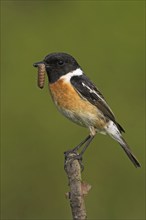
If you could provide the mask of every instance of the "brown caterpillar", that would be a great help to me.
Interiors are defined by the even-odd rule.
[[[44,87],[45,79],[45,65],[42,63],[37,65],[38,69],[38,83],[37,81],[38,87],[42,89]]]

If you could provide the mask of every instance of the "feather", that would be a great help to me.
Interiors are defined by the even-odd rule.
[[[74,88],[78,93],[81,97],[85,99],[98,108],[107,119],[108,120],[112,120],[117,126],[120,132],[125,132],[121,125],[119,125],[116,121],[114,114],[107,103],[103,96],[91,81],[83,74],[84,75],[76,76],[72,76],[70,80],[70,81]]]

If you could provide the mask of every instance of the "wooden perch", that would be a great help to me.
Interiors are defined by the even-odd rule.
[[[64,167],[68,178],[70,190],[70,192],[66,194],[70,202],[70,205],[72,213],[73,220],[83,220],[87,219],[87,217],[84,199],[84,195],[87,195],[89,190],[91,189],[91,186],[88,184],[84,182],[82,182],[81,175],[81,169],[79,161],[76,159],[71,159],[77,154],[73,153],[68,153],[70,154],[65,155],[65,165]]]

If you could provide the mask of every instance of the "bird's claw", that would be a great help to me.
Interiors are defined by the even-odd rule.
[[[84,169],[84,166],[82,162],[82,155],[77,153],[78,152],[74,151],[69,150],[69,151],[64,152],[65,158],[64,167],[65,167],[67,160],[71,160],[70,161],[71,164],[74,160],[78,160],[79,163],[81,168],[81,173]]]

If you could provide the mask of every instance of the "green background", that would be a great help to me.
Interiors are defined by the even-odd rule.
[[[45,88],[41,91],[37,86],[37,69],[33,68],[32,64],[43,59],[48,54],[52,52],[66,52],[74,56],[80,64],[84,71],[103,93],[119,121],[126,131],[124,136],[142,165],[139,170],[134,167],[116,142],[107,136],[98,134],[84,156],[84,166],[83,179],[92,185],[92,189],[86,198],[86,206],[89,219],[116,219],[120,220],[129,219],[145,219],[145,187],[144,174],[145,170],[144,129],[144,86],[145,82],[144,73],[144,43],[145,39],[144,26],[144,1],[14,1],[6,1],[1,1],[1,51],[2,55],[1,76],[2,129],[1,134],[1,175],[2,179],[1,184],[2,191],[1,198],[1,213],[2,219],[52,219],[71,219],[69,203],[65,197],[65,193],[69,190],[66,176],[63,167],[64,159],[63,152],[75,146],[88,134],[88,130],[70,122],[58,113],[49,95],[46,81]]]

